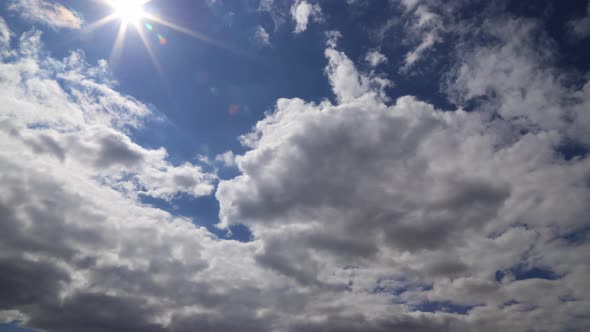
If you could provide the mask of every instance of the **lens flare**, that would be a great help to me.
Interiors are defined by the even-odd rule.
[[[167,43],[167,39],[163,36],[159,34],[158,33],[157,37],[161,45],[166,45]]]
[[[175,23],[167,18],[157,15],[149,10],[146,5],[153,0],[95,0],[112,9],[112,13],[88,25],[85,29],[94,30],[107,24],[114,21],[120,21],[119,29],[114,42],[109,61],[113,66],[117,65],[123,54],[123,49],[125,42],[126,36],[130,26],[134,28],[144,45],[147,52],[159,74],[163,77],[163,71],[156,56],[156,53],[152,44],[158,44],[163,47],[169,43],[167,35],[169,31],[157,31],[161,28],[178,32],[200,41],[229,51],[239,55],[251,58],[251,54],[231,46],[219,40],[210,37],[198,31],[192,30]],[[154,38],[157,42],[151,42]],[[212,91],[213,94],[217,93]]]

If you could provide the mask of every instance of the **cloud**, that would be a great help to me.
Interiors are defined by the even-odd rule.
[[[277,31],[284,23],[288,22],[289,18],[289,8],[290,2],[283,1],[267,0],[260,0],[258,8],[259,13],[267,14],[271,19],[273,23],[273,31]]]
[[[387,62],[388,61],[387,57],[378,50],[372,50],[368,51],[365,57],[365,61],[372,67],[376,67]]]
[[[254,33],[254,41],[257,45],[265,47],[267,46],[271,46],[270,37],[269,33],[261,26],[257,26]]]
[[[218,178],[194,163],[170,164],[165,148],[149,149],[133,140],[130,130],[139,130],[154,112],[141,102],[117,92],[106,61],[91,67],[78,51],[59,61],[40,52],[42,34],[34,30],[16,39],[7,27],[9,40],[0,47],[0,219],[0,320],[21,320],[28,327],[49,331],[290,331],[538,331],[584,330],[589,324],[590,295],[586,281],[590,268],[587,262],[590,189],[590,161],[584,154],[567,159],[560,150],[564,141],[589,142],[583,126],[589,98],[587,81],[575,86],[563,83],[553,66],[551,44],[537,22],[505,16],[486,21],[475,40],[453,56],[443,91],[463,109],[442,110],[411,95],[391,100],[384,91],[392,85],[373,68],[366,74],[336,45],[340,33],[328,32],[325,74],[336,98],[315,103],[296,98],[278,100],[274,109],[241,138],[245,153],[226,152],[214,161],[238,166],[239,176],[219,182],[215,195],[220,205],[220,227],[241,223],[251,227],[254,237],[252,242],[223,241],[187,219],[141,203],[140,194],[172,200],[179,194],[198,196],[211,192]]]
[[[256,323],[263,331],[266,318],[257,318],[254,311],[264,307],[260,304],[243,305],[260,301],[258,287],[273,287],[264,282],[257,286],[260,280],[270,279],[252,263],[253,252],[258,245],[218,240],[206,230],[195,226],[192,221],[143,204],[136,196],[142,194],[167,198],[177,193],[199,196],[210,192],[214,175],[205,173],[196,165],[185,163],[176,167],[168,163],[165,149],[150,150],[139,145],[126,133],[129,128],[139,129],[151,112],[147,106],[114,90],[104,62],[92,67],[85,62],[81,53],[75,52],[62,60],[46,57],[38,50],[41,34],[36,31],[22,36],[13,50],[21,55],[3,57],[0,66],[0,101],[4,106],[0,112],[0,180],[3,184],[0,190],[0,292],[0,318],[4,321],[20,320],[27,326],[48,331],[83,331],[116,330],[159,331],[216,330],[230,326],[248,326]],[[210,310],[218,312],[218,318],[202,313]],[[242,283],[241,278],[259,281]],[[229,293],[236,305],[227,300]]]
[[[424,53],[433,47],[442,40],[442,34],[444,30],[444,25],[441,16],[433,12],[427,4],[419,4],[420,0],[404,0],[400,2],[404,5],[405,14],[410,16],[406,24],[406,31],[409,37],[406,42],[412,44],[417,44],[414,48],[405,55],[404,64],[401,71],[408,71],[417,62],[423,57]]]
[[[533,20],[515,19],[493,20],[484,23],[480,32],[482,38],[496,38],[502,42],[495,44],[474,45],[476,50],[458,55],[460,59],[454,69],[449,73],[448,92],[455,102],[464,105],[470,101],[475,101],[479,98],[489,98],[485,105],[503,117],[512,120],[512,123],[528,130],[535,130],[539,128],[546,130],[558,130],[566,137],[585,144],[590,144],[590,136],[583,128],[590,125],[590,115],[586,110],[590,102],[590,84],[586,81],[578,86],[571,86],[566,83],[569,75],[574,75],[547,65],[555,62],[557,56],[548,37],[535,41],[535,36],[544,35],[538,22]],[[570,99],[577,102],[569,103]]]
[[[19,43],[20,58],[9,57],[2,65],[3,91],[0,97],[6,107],[0,127],[10,134],[11,141],[19,142],[40,158],[51,158],[73,169],[78,169],[87,175],[124,190],[131,195],[143,194],[171,200],[176,194],[183,193],[193,196],[209,195],[213,189],[214,175],[203,172],[199,166],[190,164],[175,166],[166,161],[167,153],[165,149],[150,150],[135,144],[125,133],[127,128],[140,126],[143,119],[151,113],[147,107],[134,99],[124,96],[113,90],[109,77],[103,75],[106,65],[102,62],[96,67],[92,68],[85,64],[82,52],[74,52],[62,61],[39,58],[37,52],[41,35],[38,30],[21,36]]]
[[[215,157],[215,162],[217,162],[226,167],[232,167],[236,166],[236,158],[235,154],[231,151],[227,151]]]
[[[586,228],[589,209],[582,203],[590,199],[589,160],[584,156],[568,160],[558,151],[563,141],[573,139],[586,144],[586,135],[578,129],[578,120],[585,124],[586,87],[569,87],[552,78],[555,71],[546,60],[542,41],[551,43],[535,23],[524,19],[500,18],[481,28],[500,42],[490,44],[479,38],[458,56],[449,89],[469,98],[486,97],[470,111],[444,111],[410,96],[399,97],[392,106],[384,102],[380,88],[370,84],[372,77],[358,71],[352,61],[330,40],[325,53],[328,61],[326,72],[338,103],[313,103],[298,99],[279,99],[274,112],[258,123],[241,141],[251,150],[236,158],[241,176],[221,182],[215,195],[220,202],[221,226],[239,222],[248,225],[263,243],[263,250],[257,253],[257,261],[303,287],[341,291],[340,277],[350,280],[345,288],[359,300],[369,288],[402,306],[381,316],[380,307],[372,301],[372,319],[339,301],[335,317],[309,318],[313,323],[296,325],[298,330],[388,330],[394,327],[410,330],[494,331],[500,329],[512,331],[531,329],[557,331],[567,326],[575,330],[590,323],[577,313],[587,308],[590,294],[581,290],[588,264],[578,265],[583,256],[579,246],[588,247],[588,242],[570,243],[567,237]],[[399,326],[391,322],[398,309],[404,312]],[[425,320],[413,320],[415,313],[432,312]],[[577,306],[567,306],[562,298],[574,296]],[[559,96],[570,96],[571,103],[563,103]],[[499,278],[503,271],[513,276],[507,279]]]
[[[296,25],[294,32],[296,33],[300,33],[305,31],[311,19],[314,22],[323,22],[323,17],[321,9],[318,3],[313,5],[304,0],[302,1],[296,1],[292,6],[290,11],[293,20],[295,21]]]
[[[41,23],[55,29],[61,28],[76,29],[80,29],[84,21],[78,14],[62,5],[53,1],[45,0],[19,0],[17,1],[13,1],[8,5],[8,9],[20,13],[22,17],[32,22]]]
[[[10,42],[11,36],[11,32],[8,27],[4,18],[0,18],[0,48],[4,49],[8,48]]]
[[[330,83],[337,98],[341,102],[348,102],[365,94],[372,95],[376,94],[386,101],[387,97],[384,90],[392,85],[390,81],[373,73],[369,75],[361,75],[357,70],[353,62],[342,52],[336,49],[337,41],[341,36],[339,32],[331,32],[327,34],[328,38],[327,43],[328,47],[325,51],[325,56],[329,61],[327,66],[325,72],[329,79]]]
[[[570,34],[577,39],[582,39],[586,38],[590,36],[590,1],[587,7],[587,12],[585,17],[573,20],[569,22]]]

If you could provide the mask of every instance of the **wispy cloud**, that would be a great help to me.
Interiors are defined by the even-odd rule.
[[[410,44],[416,44],[413,49],[405,55],[404,64],[401,71],[408,71],[421,59],[426,52],[442,40],[442,33],[444,29],[442,18],[431,10],[427,4],[420,4],[420,0],[403,0],[401,2],[405,9],[405,13],[410,17],[406,23],[406,32],[408,35],[406,42]]]
[[[9,11],[10,10],[19,12],[22,17],[33,22],[43,24],[53,28],[59,28],[80,29],[84,21],[83,20],[80,15],[60,4],[49,0],[9,0],[12,1],[8,6]]]
[[[257,26],[255,29],[254,33],[253,40],[257,45],[265,47],[266,46],[271,46],[270,38],[270,34],[261,26]]]
[[[372,67],[376,67],[382,64],[387,63],[388,60],[386,56],[378,50],[369,50],[365,56],[365,61]]]

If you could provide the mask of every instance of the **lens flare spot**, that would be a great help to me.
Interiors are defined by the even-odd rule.
[[[159,34],[157,36],[159,41],[161,45],[166,45],[167,43],[167,39],[163,36]]]
[[[231,116],[238,114],[238,113],[240,110],[240,106],[236,104],[231,104],[228,111],[230,115],[233,115]]]

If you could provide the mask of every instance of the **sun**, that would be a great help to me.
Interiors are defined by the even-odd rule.
[[[155,0],[94,0],[111,9],[111,13],[88,25],[87,30],[92,31],[109,23],[118,20],[119,26],[109,58],[109,63],[114,66],[120,61],[127,33],[130,28],[135,31],[141,40],[148,54],[159,74],[163,76],[163,70],[158,60],[153,46],[156,42],[162,46],[167,45],[168,41],[166,34],[159,29],[170,29],[184,34],[203,42],[243,55],[245,53],[228,45],[221,41],[212,38],[198,31],[192,30],[177,24],[172,21],[154,13],[152,8],[148,8],[147,4]]]
[[[146,14],[143,7],[149,0],[112,0],[108,3],[114,10],[114,14],[122,21],[126,23],[137,24]]]

